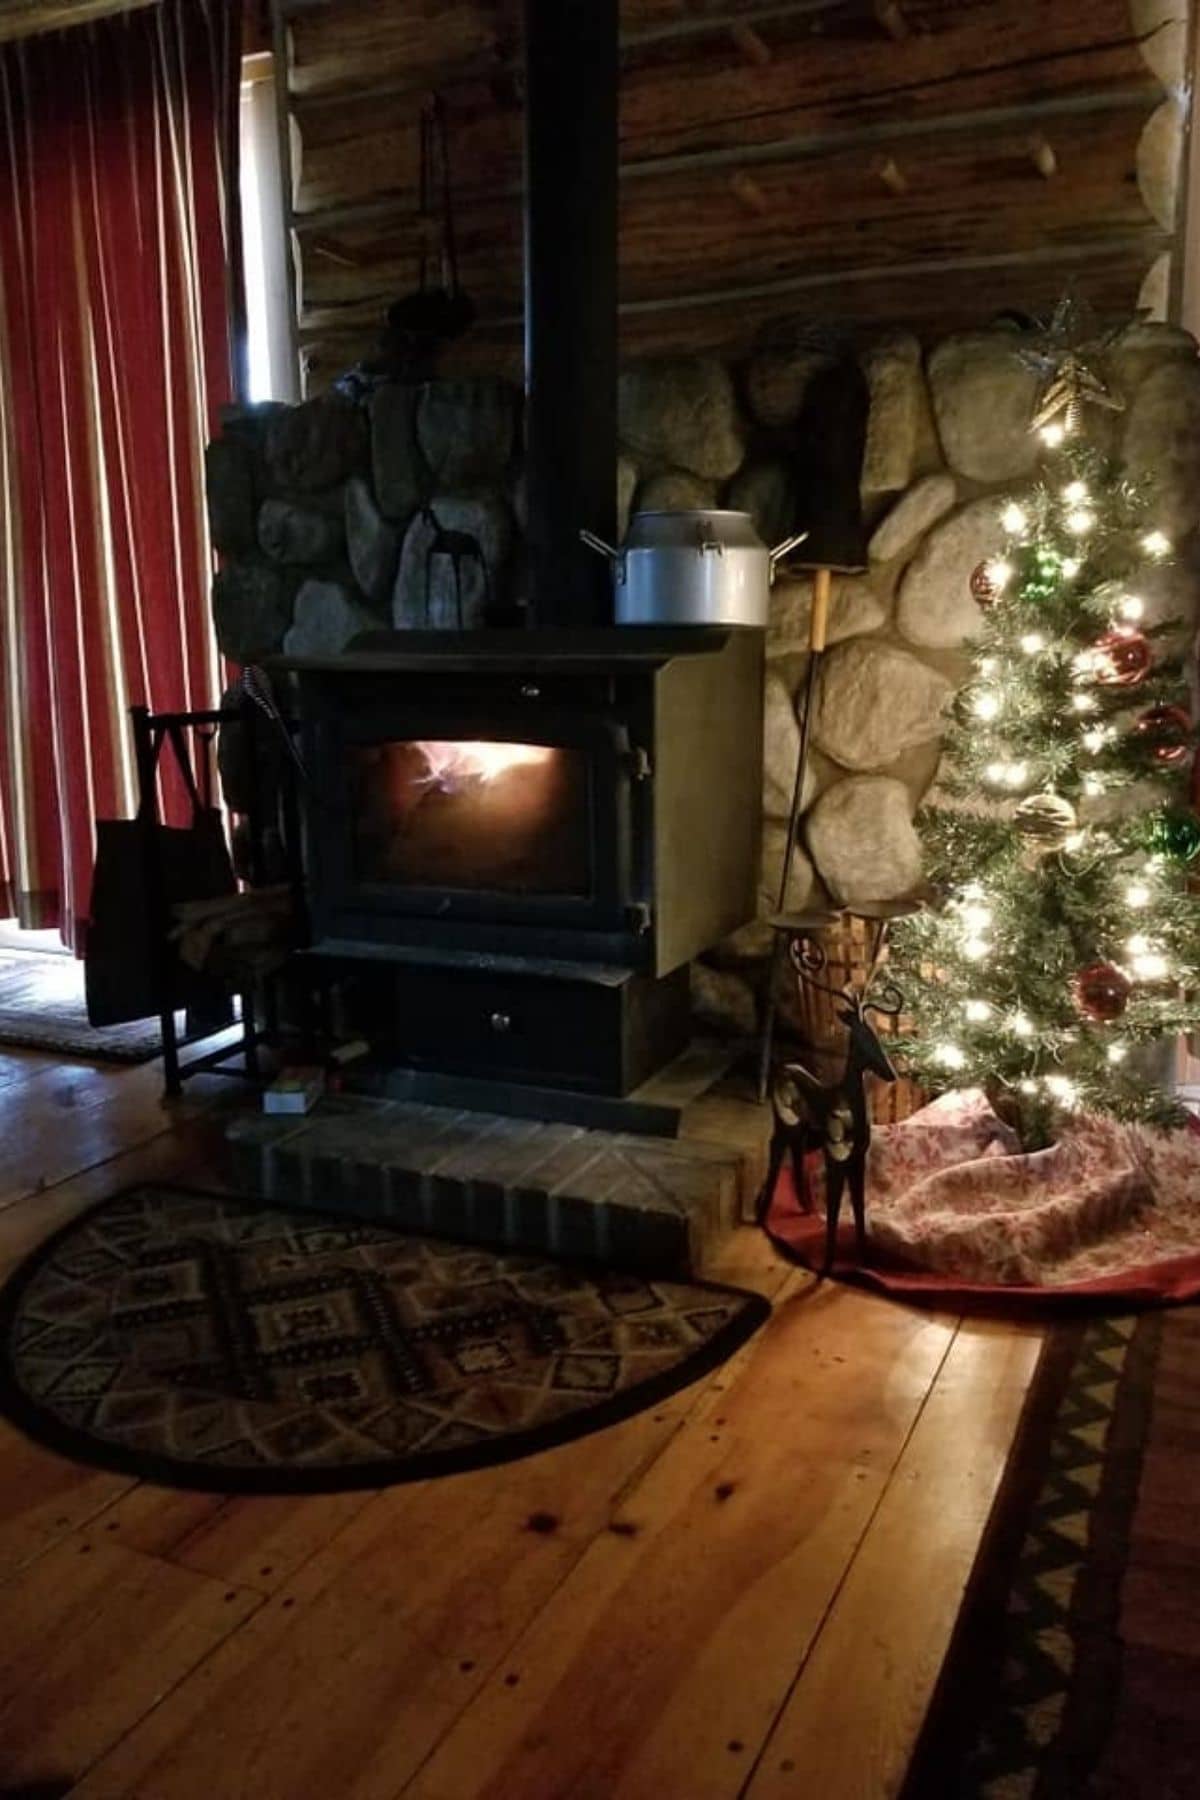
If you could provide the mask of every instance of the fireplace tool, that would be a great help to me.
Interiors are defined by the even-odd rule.
[[[430,362],[437,347],[463,335],[475,321],[476,307],[460,286],[452,196],[445,105],[440,95],[435,94],[427,101],[420,118],[419,218],[420,242],[418,289],[400,299],[388,310],[386,341],[392,356],[399,355],[416,373]]]
[[[893,982],[877,986],[891,920],[917,910],[912,902],[863,902],[847,915],[872,921],[877,926],[861,990],[850,979],[839,988],[820,980],[827,967],[827,954],[812,933],[828,921],[825,914],[794,914],[787,933],[787,953],[799,987],[838,1000],[836,1017],[847,1029],[846,1059],[840,1076],[826,1083],[799,1061],[784,1061],[775,1072],[770,1088],[774,1121],[767,1176],[757,1204],[758,1223],[765,1224],[784,1162],[790,1157],[798,1201],[806,1212],[812,1210],[806,1158],[818,1150],[824,1163],[826,1232],[822,1276],[832,1271],[842,1202],[848,1189],[854,1218],[858,1260],[864,1260],[866,1251],[866,1167],[871,1139],[871,1116],[864,1085],[868,1072],[891,1084],[898,1076],[867,1014],[896,1018],[903,1009],[903,995]]]
[[[759,1102],[767,1099],[776,1012],[776,989],[792,925],[784,911],[799,828],[820,667],[826,646],[833,574],[861,572],[867,565],[865,532],[861,513],[861,472],[869,409],[869,390],[857,359],[847,350],[812,379],[797,428],[801,445],[796,466],[799,522],[807,527],[801,556],[790,561],[789,568],[812,571],[813,589],[808,661],[798,757],[775,915],[772,919],[774,937],[768,967],[758,1086]]]

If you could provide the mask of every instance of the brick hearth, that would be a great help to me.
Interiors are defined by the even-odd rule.
[[[233,1122],[228,1131],[237,1185],[260,1198],[393,1224],[401,1229],[570,1256],[591,1257],[646,1274],[696,1273],[717,1240],[735,1224],[758,1175],[756,1148],[684,1136],[670,1141],[414,1104],[337,1096],[303,1118],[251,1116]]]

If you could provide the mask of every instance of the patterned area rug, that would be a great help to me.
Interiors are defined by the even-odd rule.
[[[0,1045],[42,1049],[87,1059],[132,1064],[148,1062],[161,1053],[161,1037],[157,1018],[103,1029],[91,1026],[85,1010],[83,966],[72,956],[21,950],[0,950]]]
[[[1048,1341],[979,1557],[945,1670],[903,1794],[911,1800],[1191,1800],[1200,1790],[1200,1428],[1200,1312],[1185,1310],[1103,1319],[1056,1331]]]
[[[222,1491],[301,1492],[387,1485],[515,1458],[603,1427],[662,1399],[717,1365],[750,1336],[771,1310],[757,1295],[704,1283],[646,1280],[595,1268],[409,1236],[383,1228],[164,1186],[146,1186],[105,1201],[41,1246],[0,1292],[0,1406],[33,1436],[70,1455],[168,1484]]]

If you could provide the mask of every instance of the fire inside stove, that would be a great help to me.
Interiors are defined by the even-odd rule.
[[[414,746],[425,758],[429,770],[428,783],[449,792],[460,792],[472,782],[490,784],[516,769],[542,767],[558,753],[548,746],[476,741],[452,742],[420,740]]]
[[[559,746],[468,740],[392,740],[356,749],[351,778],[356,875],[365,883],[531,895],[587,896],[591,886],[588,764],[584,752]]]

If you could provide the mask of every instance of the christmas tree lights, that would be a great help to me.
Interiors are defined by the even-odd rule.
[[[1200,1025],[1200,907],[1188,890],[1189,865],[1200,871],[1200,823],[1186,803],[1186,771],[1193,739],[1175,622],[1147,626],[1141,583],[1172,554],[1168,538],[1147,517],[1147,498],[1089,447],[1075,417],[1062,414],[1042,423],[1043,469],[1037,488],[1003,505],[1004,552],[976,569],[970,585],[981,612],[970,677],[954,703],[941,782],[944,802],[919,814],[933,898],[930,908],[894,927],[891,958],[917,1029],[904,1043],[915,1076],[931,1091],[981,1086],[1031,1149],[1049,1142],[1063,1110],[1086,1109],[1164,1124],[1180,1117],[1174,1097],[1143,1076],[1136,1047]]]

